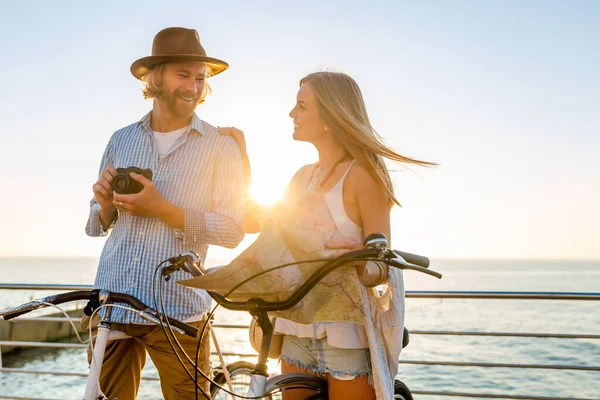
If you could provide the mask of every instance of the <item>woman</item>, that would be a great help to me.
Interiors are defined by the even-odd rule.
[[[390,238],[390,209],[394,204],[398,204],[389,173],[384,163],[384,158],[399,162],[430,166],[435,164],[402,156],[384,145],[370,123],[362,94],[356,82],[347,74],[334,72],[316,72],[301,79],[296,104],[289,114],[294,123],[294,140],[312,143],[318,151],[318,162],[301,168],[294,176],[286,191],[285,202],[292,203],[309,191],[320,194],[338,231],[338,239],[321,244],[328,249],[356,249],[361,247],[363,238],[371,233],[380,232]],[[284,335],[281,358],[283,372],[300,372],[320,375],[327,378],[330,399],[387,399],[393,397],[393,379],[396,374],[401,345],[404,314],[404,291],[401,271],[371,263],[354,267],[357,273],[350,278],[358,279],[364,287],[353,295],[357,303],[363,303],[362,314],[365,318],[337,318],[333,321],[321,320],[307,324],[280,318],[276,320],[275,331]],[[220,133],[234,137],[242,152],[247,180],[250,181],[250,168],[243,133],[235,128],[221,128]],[[258,232],[263,215],[257,206],[249,201],[246,208],[246,232]],[[284,393],[284,400],[301,399],[310,394],[296,390]],[[380,295],[373,287],[385,284],[384,294]],[[347,269],[341,273],[347,276],[353,272]]]

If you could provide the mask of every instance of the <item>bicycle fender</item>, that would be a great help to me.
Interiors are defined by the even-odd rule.
[[[291,387],[309,389],[323,393],[327,393],[327,384],[326,380],[316,376],[300,373],[285,373],[269,378],[266,383],[265,394],[275,389],[279,389],[284,390]]]

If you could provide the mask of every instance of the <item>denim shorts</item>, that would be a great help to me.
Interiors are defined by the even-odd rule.
[[[369,349],[348,349],[336,348],[328,345],[326,338],[318,339],[298,337],[291,335],[285,335],[283,339],[282,349],[280,358],[290,364],[293,364],[309,372],[317,374],[330,374],[333,378],[343,380],[351,380],[359,376],[368,374],[370,384],[372,381],[371,366]]]

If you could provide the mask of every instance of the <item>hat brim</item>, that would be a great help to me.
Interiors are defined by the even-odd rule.
[[[211,68],[212,72],[211,76],[216,75],[226,70],[230,65],[224,61],[211,57],[192,54],[188,55],[184,54],[182,55],[158,55],[150,56],[139,59],[132,64],[130,70],[134,77],[139,80],[143,80],[148,71],[157,64],[169,62],[202,62],[206,64]]]

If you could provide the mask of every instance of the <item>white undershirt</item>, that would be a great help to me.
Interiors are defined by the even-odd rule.
[[[155,141],[158,152],[161,157],[165,155],[176,141],[180,137],[189,130],[189,126],[172,131],[168,132],[159,132],[153,131]]]

